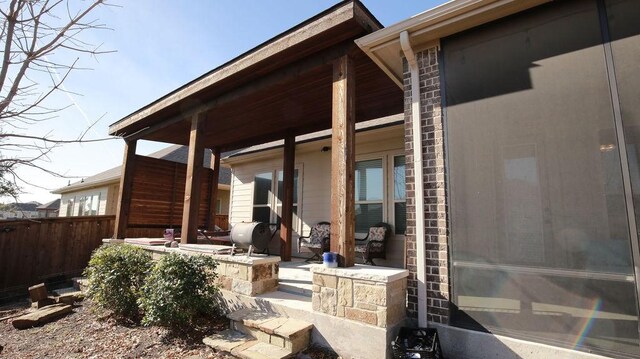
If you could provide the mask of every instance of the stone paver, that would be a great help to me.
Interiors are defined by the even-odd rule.
[[[259,325],[259,329],[269,334],[274,334],[274,331],[281,326],[290,319],[288,318],[283,317],[280,317],[264,322]]]
[[[242,319],[242,321],[246,326],[254,328],[260,328],[261,324],[281,317],[277,314],[264,312],[254,310],[247,313]]]
[[[278,347],[274,345],[259,342],[252,346],[242,351],[238,351],[236,355],[242,358],[247,359],[281,359],[290,357],[292,354],[287,350],[281,347]]]
[[[310,330],[314,326],[310,323],[296,319],[288,318],[289,319],[279,327],[274,330],[274,333],[279,336],[286,338],[289,338],[297,336],[306,331]]]
[[[249,308],[245,308],[228,314],[227,317],[232,320],[232,328],[243,333],[260,344],[246,344],[237,346],[232,349],[231,353],[243,358],[257,359],[266,358],[283,358],[297,353],[301,350],[308,346],[310,338],[310,332],[313,326],[311,323],[291,318],[281,317],[277,314],[273,313],[268,313]]]
[[[232,350],[242,345],[251,340],[250,337],[240,332],[228,329],[208,337],[203,338],[203,343],[215,349],[228,352],[232,352]]]

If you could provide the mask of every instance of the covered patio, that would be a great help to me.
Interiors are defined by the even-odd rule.
[[[403,91],[366,55],[355,45],[354,40],[383,27],[358,1],[344,1],[228,62],[111,125],[108,134],[122,137],[126,143],[116,219],[115,238],[124,238],[131,213],[130,200],[136,160],[135,152],[137,140],[149,140],[189,146],[182,224],[182,244],[197,244],[197,230],[203,218],[215,218],[215,205],[202,205],[203,153],[208,148],[214,153],[210,203],[216,203],[216,191],[221,152],[235,150],[284,138],[282,215],[279,236],[282,261],[291,261],[294,175],[296,136],[331,128],[331,251],[338,253],[339,267],[352,267],[355,262],[355,183],[355,124],[403,112]],[[212,227],[214,222],[209,219],[207,227]]]

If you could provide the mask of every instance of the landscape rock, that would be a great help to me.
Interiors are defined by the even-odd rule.
[[[40,284],[29,287],[28,289],[31,301],[35,303],[39,301],[47,299],[48,293],[46,287],[44,283],[40,283]]]
[[[25,329],[50,322],[56,319],[72,312],[72,306],[65,304],[54,304],[49,306],[44,307],[33,312],[16,318],[12,321],[12,325],[17,329]]]

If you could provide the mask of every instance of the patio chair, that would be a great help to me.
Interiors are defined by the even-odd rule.
[[[301,236],[298,240],[298,253],[302,247],[308,248],[315,255],[305,260],[308,262],[312,260],[321,259],[322,253],[330,250],[330,222],[320,222],[313,226],[312,225],[309,236]]]
[[[390,225],[381,221],[374,226],[370,227],[367,236],[363,239],[356,239],[355,252],[360,253],[365,264],[377,265],[372,260],[378,258],[386,259],[386,247],[388,240],[391,236],[392,232]]]

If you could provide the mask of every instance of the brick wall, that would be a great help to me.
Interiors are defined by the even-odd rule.
[[[444,134],[440,90],[439,50],[435,47],[416,53],[420,74],[420,115],[421,119],[425,210],[425,231],[426,253],[420,254],[416,251],[415,181],[413,167],[413,142],[411,108],[411,84],[410,73],[406,61],[404,62],[405,134],[407,201],[407,268],[410,272],[408,280],[408,315],[417,319],[418,302],[417,283],[417,255],[424,255],[426,263],[427,307],[427,318],[429,322],[449,323],[449,297],[450,289],[449,282],[448,239],[447,206],[445,176]]]

